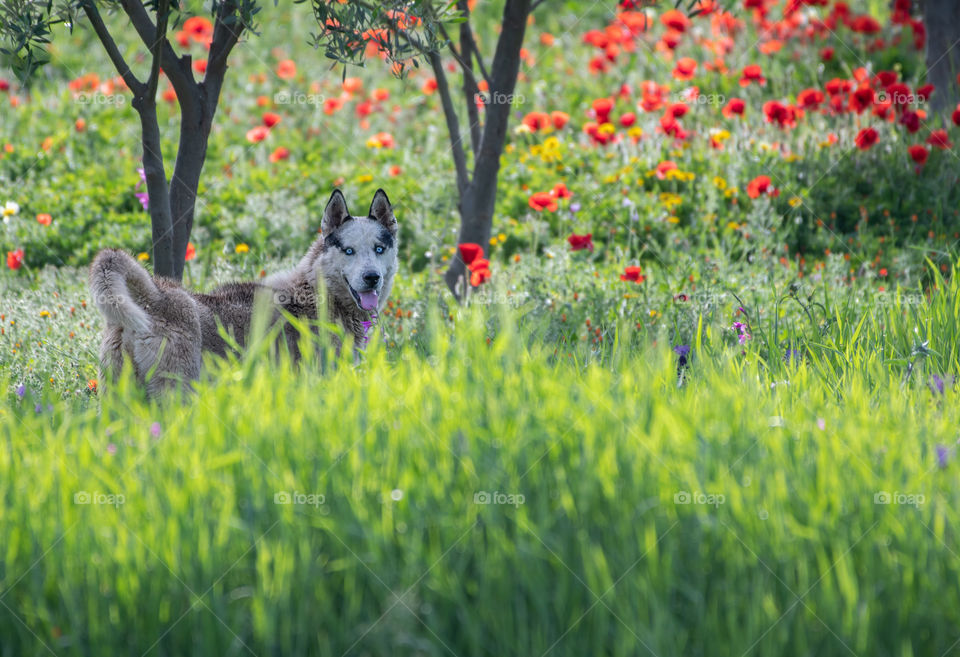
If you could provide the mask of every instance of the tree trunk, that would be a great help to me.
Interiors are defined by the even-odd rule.
[[[489,253],[489,243],[492,232],[492,223],[494,207],[496,198],[496,185],[491,196],[488,190],[486,199],[475,199],[476,189],[471,185],[467,191],[461,195],[459,207],[461,217],[460,228],[458,235],[458,244],[469,243],[475,243],[483,247],[485,255]],[[469,287],[469,277],[464,263],[458,250],[444,276],[446,284],[457,299],[462,299]]]
[[[496,46],[491,73],[490,102],[485,108],[486,116],[478,150],[475,155],[472,179],[466,189],[460,193],[460,205],[461,224],[458,243],[476,242],[488,253],[496,200],[500,162],[505,143],[510,113],[521,61],[520,57],[527,21],[531,12],[531,0],[507,0],[504,7],[502,30]],[[458,299],[457,283],[465,278],[465,264],[457,251],[444,277],[447,285]],[[459,139],[459,135],[450,134],[451,140]]]
[[[135,99],[135,108],[140,116],[142,132],[143,164],[148,196],[148,207],[151,219],[154,274],[179,281],[175,264],[176,260],[174,245],[174,237],[169,193],[161,150],[161,142],[155,103],[147,99]]]
[[[956,107],[958,100],[958,85],[957,76],[960,71],[960,3],[956,0],[926,0],[923,7],[924,23],[926,30],[926,49],[927,81],[935,86],[935,90],[930,99],[931,111],[941,114],[951,111]]]
[[[196,203],[200,178],[205,161],[208,139],[212,122],[182,115],[181,129],[176,162],[170,185],[170,206],[171,210],[175,275],[178,280],[182,279],[187,248],[194,220]]]

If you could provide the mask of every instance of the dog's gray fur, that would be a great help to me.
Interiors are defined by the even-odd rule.
[[[364,336],[363,322],[368,321],[372,310],[380,311],[390,293],[397,268],[398,225],[388,198],[382,190],[376,191],[367,217],[351,216],[342,193],[335,189],[327,205],[321,223],[321,234],[294,269],[271,276],[260,282],[227,283],[206,294],[189,292],[167,279],[153,277],[129,254],[112,248],[101,251],[91,264],[89,280],[93,299],[106,321],[100,354],[101,378],[115,377],[121,371],[125,355],[131,359],[135,375],[153,396],[169,387],[195,380],[199,376],[203,351],[224,355],[229,347],[219,332],[220,323],[242,347],[250,333],[255,299],[268,298],[275,322],[283,310],[298,318],[317,320],[318,282],[322,276],[329,320],[340,324],[358,345]],[[300,356],[297,348],[298,332],[287,322],[283,333],[295,359]]]

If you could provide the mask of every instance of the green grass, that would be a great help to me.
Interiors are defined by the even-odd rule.
[[[771,383],[771,369],[753,348],[697,353],[681,387],[665,343],[644,351],[611,346],[591,362],[553,356],[553,346],[526,339],[534,329],[514,326],[516,313],[502,311],[490,342],[491,310],[461,312],[453,330],[428,320],[421,341],[391,352],[376,340],[360,366],[294,367],[257,357],[215,364],[193,398],[148,405],[135,387],[122,384],[92,406],[26,397],[7,406],[0,421],[0,655],[240,654],[275,655],[562,655],[711,654],[818,655],[940,655],[952,647],[960,615],[956,534],[960,495],[953,452],[960,416],[952,387],[937,395],[916,375],[905,380],[902,365],[878,355],[878,318],[857,330],[837,322],[821,350]],[[934,335],[929,349],[950,354],[940,340],[958,325],[956,284],[915,312]],[[512,495],[514,504],[480,504],[482,492]],[[281,493],[316,496],[295,504],[274,503]],[[950,451],[946,468],[938,467],[936,445]],[[884,491],[903,504],[876,504]],[[681,504],[684,491],[703,503]]]

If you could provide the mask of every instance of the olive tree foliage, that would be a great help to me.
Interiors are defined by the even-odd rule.
[[[254,19],[259,10],[256,0],[213,0],[210,9],[213,31],[206,71],[199,82],[194,78],[190,54],[177,55],[167,36],[187,15],[179,4],[163,0],[0,0],[0,53],[25,85],[37,69],[49,61],[48,46],[52,39],[54,26],[92,29],[132,96],[132,105],[140,118],[143,161],[151,218],[154,273],[176,280],[182,279],[186,251],[193,223],[200,177],[205,160],[208,141],[226,72],[229,55],[245,31],[255,32]],[[161,138],[157,115],[157,90],[161,68],[175,90],[180,110],[180,135],[172,176],[168,179],[161,150]],[[138,73],[131,69],[104,18],[107,13],[122,13],[143,44],[149,69]]]

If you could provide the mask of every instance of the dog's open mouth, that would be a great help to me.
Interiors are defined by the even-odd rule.
[[[346,278],[344,278],[345,282],[359,308],[369,311],[376,310],[379,299],[379,294],[377,290],[370,290],[362,292],[357,292],[349,283]]]

